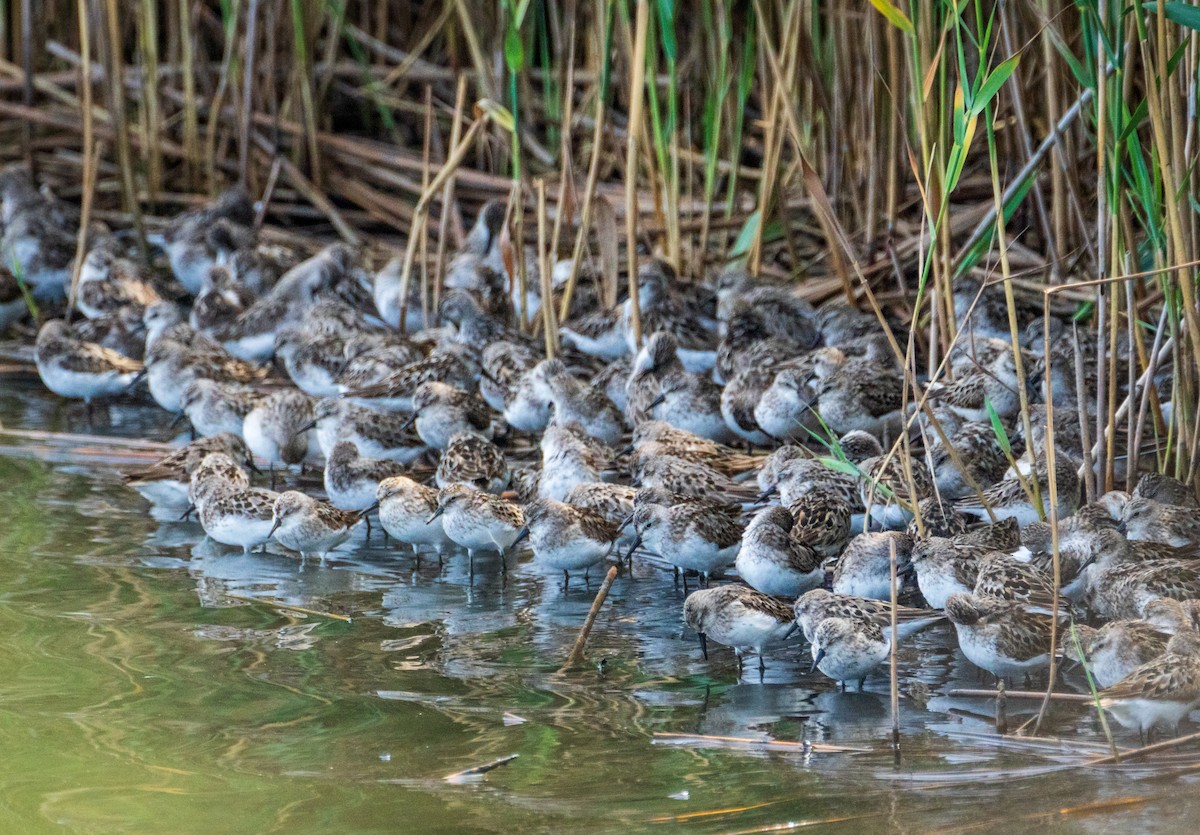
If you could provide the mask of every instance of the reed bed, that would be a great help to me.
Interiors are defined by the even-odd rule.
[[[937,375],[957,333],[950,286],[964,274],[1005,284],[1006,292],[1072,311],[1103,347],[1128,338],[1138,361],[1121,380],[1111,352],[1097,351],[1097,416],[1086,421],[1094,460],[1084,479],[1089,497],[1118,485],[1117,444],[1154,456],[1156,468],[1194,480],[1200,395],[1200,319],[1193,285],[1198,253],[1196,100],[1200,11],[1179,1],[1129,5],[1087,0],[1065,7],[1039,0],[1011,3],[874,0],[869,4],[796,0],[594,3],[529,0],[417,3],[400,0],[187,0],[156,2],[30,0],[5,4],[0,37],[0,127],[7,149],[97,219],[127,218],[138,231],[238,180],[262,201],[273,232],[305,241],[339,237],[375,250],[405,250],[414,277],[435,297],[440,268],[482,201],[510,199],[519,233],[548,258],[573,254],[596,263],[609,300],[624,280],[629,248],[663,255],[695,278],[734,259],[757,271],[793,279],[814,302],[841,295],[858,306],[879,308],[912,380]],[[1152,366],[1173,367],[1170,423],[1161,419],[1155,392],[1135,383]]]

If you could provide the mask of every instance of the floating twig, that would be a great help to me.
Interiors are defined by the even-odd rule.
[[[307,608],[290,604],[271,598],[262,598],[246,596],[226,591],[223,596],[240,601],[253,604],[263,604],[283,610],[302,614],[322,617],[348,623],[352,622],[352,618],[349,616]]]
[[[482,778],[486,773],[510,763],[520,756],[514,753],[480,765],[447,775],[442,779],[447,782],[454,783],[472,782]]]
[[[804,741],[795,742],[779,740],[707,735],[656,732],[652,735],[655,741],[673,744],[688,744],[722,746],[749,746],[758,748],[791,750],[793,751],[823,753],[869,753],[870,749]]]

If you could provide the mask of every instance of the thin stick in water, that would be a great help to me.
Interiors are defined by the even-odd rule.
[[[569,670],[579,665],[583,659],[583,652],[588,638],[600,610],[617,575],[617,566],[612,566],[609,570],[598,592],[570,654],[558,672],[561,673]]]

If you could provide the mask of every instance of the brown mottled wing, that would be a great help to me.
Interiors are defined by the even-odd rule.
[[[1165,654],[1139,667],[1115,685],[1099,693],[1100,699],[1129,699],[1140,698],[1190,701],[1200,698],[1200,666],[1191,659],[1185,659],[1173,654]]]
[[[621,317],[620,311],[614,310],[597,310],[566,323],[566,327],[582,336],[594,339],[604,335],[618,325]]]
[[[750,610],[763,613],[781,623],[785,623],[794,619],[794,612],[791,604],[780,599],[758,592],[752,592],[740,596],[739,600],[744,607]]]
[[[491,424],[491,409],[481,398],[468,394],[465,399],[468,420],[473,427],[481,431],[486,430]]]
[[[989,614],[987,619],[996,621],[1001,634],[1000,643],[1009,649],[1013,658],[1019,661],[1029,660],[1050,651],[1051,618],[1027,611],[1017,603],[1009,607],[1004,607],[996,614]]]
[[[612,523],[599,513],[587,508],[576,508],[580,527],[586,537],[593,540],[603,542],[611,542],[617,538],[618,534],[617,526]]]
[[[325,503],[321,503],[317,505],[317,516],[331,528],[340,529],[350,528],[362,518],[358,513],[341,510]]]
[[[1001,551],[1015,549],[1021,546],[1021,530],[1015,518],[1007,518],[995,524],[983,526],[975,530],[953,537],[955,544],[976,545]]]
[[[694,506],[689,525],[703,538],[716,544],[723,549],[734,545],[741,541],[742,527],[735,518],[728,514],[719,512],[713,507]]]
[[[843,372],[833,375],[829,383],[856,395],[872,416],[885,415],[903,408],[903,378],[887,369],[879,368],[869,363],[849,363]]]
[[[986,377],[981,373],[967,375],[959,378],[949,385],[935,390],[930,393],[930,399],[939,401],[954,406],[971,409],[980,409],[984,408],[986,392]]]
[[[77,343],[77,350],[64,352],[60,361],[62,366],[69,370],[87,373],[101,373],[111,371],[119,373],[134,373],[142,370],[143,364],[116,351],[93,343]]]

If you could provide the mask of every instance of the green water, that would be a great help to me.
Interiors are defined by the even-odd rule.
[[[778,831],[779,824],[848,818],[819,828],[847,832],[902,831],[1121,831],[1186,827],[1200,806],[1192,781],[1131,765],[1109,771],[1054,768],[1104,747],[1093,715],[1074,704],[1053,711],[1048,731],[1064,744],[997,744],[989,702],[946,697],[948,687],[976,685],[946,628],[924,633],[901,654],[900,680],[929,687],[930,699],[902,699],[902,753],[898,766],[891,751],[886,669],[867,681],[867,692],[841,694],[808,667],[805,648],[798,643],[770,658],[764,685],[750,666],[740,683],[733,655],[716,649],[706,664],[678,621],[682,595],[669,576],[646,566],[618,579],[589,644],[590,667],[562,678],[553,672],[568,652],[596,588],[568,590],[522,564],[503,585],[496,564],[479,564],[472,584],[463,557],[421,563],[361,534],[325,567],[271,554],[245,557],[207,544],[198,525],[153,517],[148,504],[121,484],[117,464],[75,464],[51,450],[8,444],[0,464],[0,832],[445,832]],[[0,381],[0,420],[9,427],[84,431],[83,416],[28,385]],[[656,732],[824,742],[863,750],[855,753],[802,753],[666,744]],[[166,421],[151,409],[123,406],[98,419],[96,431],[166,439]],[[513,754],[518,758],[475,782],[447,783],[446,775]],[[350,623],[274,608],[267,599],[352,617]],[[1056,815],[1055,810],[1133,798],[1133,802],[1084,814]],[[1010,724],[1020,725],[1034,706],[1012,703]]]

